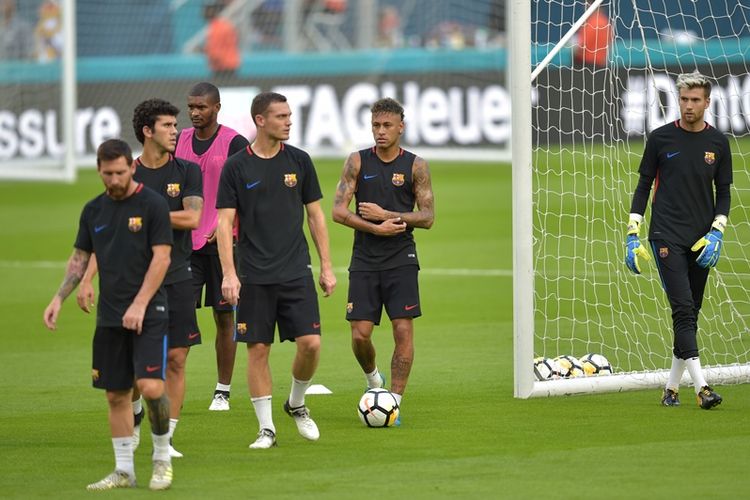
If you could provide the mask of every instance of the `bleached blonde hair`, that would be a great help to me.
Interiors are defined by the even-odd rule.
[[[710,97],[712,84],[706,76],[696,70],[691,73],[685,73],[678,75],[676,85],[678,91],[684,89],[703,88],[706,98]]]

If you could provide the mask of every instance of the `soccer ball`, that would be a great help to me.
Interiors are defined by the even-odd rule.
[[[559,365],[561,369],[561,376],[565,378],[570,378],[582,376],[584,375],[583,368],[580,361],[575,357],[571,355],[561,355],[555,358],[555,360]]]
[[[538,357],[534,359],[534,373],[537,379],[541,381],[552,379],[556,379],[561,377],[561,367],[554,359],[543,357]]]
[[[580,361],[585,375],[609,375],[613,373],[613,369],[607,358],[600,354],[590,353],[582,357]]]
[[[393,394],[387,390],[382,388],[373,388],[366,391],[360,400],[358,406],[358,415],[363,424],[369,427],[388,427],[393,425],[397,419],[399,414],[399,406]]]

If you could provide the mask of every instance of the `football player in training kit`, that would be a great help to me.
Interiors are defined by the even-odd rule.
[[[252,117],[257,127],[257,135],[252,145],[229,159],[222,172],[217,201],[219,211],[218,240],[223,275],[222,294],[232,304],[237,304],[236,340],[247,343],[249,391],[259,424],[257,440],[249,446],[254,449],[270,448],[276,444],[276,431],[272,417],[272,384],[269,357],[277,323],[281,341],[290,340],[296,343],[296,355],[292,365],[292,389],[283,409],[293,418],[301,435],[308,440],[318,440],[320,433],[305,404],[305,392],[317,367],[319,357],[321,325],[308,245],[302,228],[305,212],[309,229],[320,259],[319,284],[325,296],[333,293],[336,283],[330,258],[327,226],[320,202],[322,196],[314,166],[308,154],[283,142],[288,140],[291,123],[291,111],[285,96],[265,91],[255,97],[251,106]],[[236,215],[239,219],[239,273],[234,262],[232,228]]]
[[[371,340],[374,326],[379,324],[383,306],[391,320],[395,345],[391,360],[391,390],[400,406],[412,365],[414,356],[413,319],[421,315],[418,281],[419,267],[413,233],[414,228],[430,229],[434,220],[434,199],[429,168],[425,160],[401,148],[400,140],[404,130],[404,110],[400,103],[390,98],[382,98],[371,106],[371,124],[375,146],[350,154],[346,162],[338,185],[333,208],[334,221],[355,229],[353,250],[349,271],[349,287],[346,317],[351,327],[353,352],[365,374],[368,388],[384,387],[385,380],[377,368],[375,348]],[[356,195],[356,211],[351,213],[349,205]]]
[[[203,180],[203,192],[205,202],[198,227],[192,233],[193,254],[191,260],[197,307],[201,306],[202,291],[205,285],[205,298],[204,305],[212,307],[216,330],[215,346],[218,378],[209,411],[229,411],[229,400],[236,350],[234,338],[234,321],[232,307],[221,295],[222,272],[216,242],[217,211],[215,202],[221,171],[228,157],[246,148],[249,144],[248,140],[234,130],[218,123],[217,118],[221,106],[219,89],[209,82],[200,82],[191,88],[187,97],[189,116],[193,127],[184,129],[179,133],[175,156],[200,164]]]
[[[96,254],[100,271],[100,289],[93,346],[92,376],[94,387],[105,389],[109,408],[109,420],[115,457],[115,470],[100,481],[88,485],[87,489],[92,491],[136,487],[132,438],[133,422],[131,399],[134,382],[147,402],[152,431],[153,453],[153,472],[149,488],[157,490],[169,488],[172,482],[172,467],[169,452],[169,403],[164,384],[167,350],[167,333],[169,324],[167,295],[162,283],[169,266],[172,240],[168,206],[163,198],[133,179],[135,168],[130,147],[118,138],[101,143],[97,151],[97,168],[107,191],[86,204],[81,215],[73,253],[68,261],[65,279],[44,313],[44,322],[49,329],[54,330],[63,301],[76,287],[85,273],[91,256]]]
[[[201,343],[201,336],[197,322],[190,261],[192,251],[191,230],[197,227],[203,206],[202,181],[199,165],[173,156],[176,143],[178,108],[166,101],[159,99],[149,99],[139,104],[134,110],[133,121],[134,134],[143,145],[142,155],[137,159],[134,179],[161,194],[169,203],[174,242],[171,255],[171,264],[164,281],[168,297],[170,322],[167,373],[167,390],[170,400],[170,455],[179,458],[183,455],[173,448],[173,434],[178,423],[185,394],[185,367],[190,347]]]
[[[722,398],[707,383],[702,372],[697,341],[697,322],[710,269],[718,262],[730,207],[730,187],[733,181],[731,152],[727,138],[703,119],[710,102],[711,82],[698,71],[679,75],[676,84],[679,94],[680,118],[654,130],[649,136],[639,169],[640,178],[633,197],[627,233],[626,264],[633,273],[640,274],[638,258],[651,259],[638,238],[652,183],[654,187],[649,234],[649,240],[663,286],[671,306],[674,335],[672,366],[661,400],[664,406],[678,406],[680,402],[678,394],[680,380],[686,368],[693,381],[698,404],[701,408],[710,409],[722,402]]]

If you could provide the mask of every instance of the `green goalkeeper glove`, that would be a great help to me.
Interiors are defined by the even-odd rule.
[[[717,263],[720,256],[721,248],[723,244],[723,234],[727,220],[726,216],[721,215],[716,217],[712,224],[711,229],[706,235],[698,240],[691,248],[692,252],[696,252],[703,249],[696,259],[697,264],[703,268],[707,268],[714,267]]]
[[[639,237],[640,226],[640,222],[634,218],[631,218],[628,223],[627,234],[625,264],[634,274],[640,274],[641,270],[638,262],[638,258],[641,257],[646,261],[650,260],[650,256],[645,248],[641,245]]]

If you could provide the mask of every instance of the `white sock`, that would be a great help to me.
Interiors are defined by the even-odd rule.
[[[365,373],[368,388],[378,388],[382,387],[382,380],[377,366],[373,371],[369,373]]]
[[[174,419],[170,418],[169,421],[169,436],[171,439],[173,435],[179,420],[180,419]]]
[[[676,392],[678,392],[680,383],[686,366],[686,361],[677,357],[673,355],[672,361],[672,365],[670,371],[668,380],[666,384],[666,388],[674,390]]]
[[[399,407],[401,407],[402,396],[401,394],[393,393],[392,393]]]
[[[259,429],[268,429],[274,432],[276,432],[272,417],[272,395],[251,398],[251,399],[259,425]]]
[[[115,470],[121,471],[127,473],[131,478],[135,478],[134,463],[134,455],[132,445],[132,437],[122,437],[120,438],[112,438],[112,442],[115,456]]]
[[[231,384],[225,384],[217,383],[216,386],[215,391],[220,391],[224,392],[229,393],[230,391]]]
[[[686,360],[686,366],[689,373],[694,383],[694,388],[697,395],[701,387],[708,385],[703,375],[701,366],[700,361],[698,357],[694,357]]]
[[[293,377],[293,380],[289,398],[289,403],[290,407],[295,408],[305,405],[305,393],[310,384],[311,380],[303,381],[299,380]]]
[[[132,401],[132,407],[134,415],[139,414],[142,410],[142,397],[139,397],[136,401]]]
[[[171,463],[171,459],[169,453],[169,443],[170,433],[168,432],[162,435],[157,435],[152,432],[153,450],[152,460],[166,461]]]

